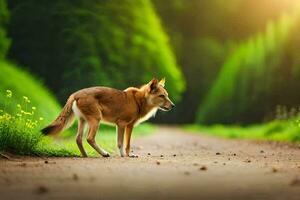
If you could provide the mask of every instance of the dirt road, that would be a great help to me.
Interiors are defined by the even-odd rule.
[[[183,133],[180,129],[163,127],[153,135],[134,140],[134,152],[141,156],[137,158],[121,158],[116,155],[108,158],[21,158],[16,161],[10,161],[6,159],[0,159],[0,199],[131,199],[226,199],[230,200],[239,199],[258,199],[287,200],[300,199],[300,146],[294,146],[264,142],[229,140],[206,136]]]

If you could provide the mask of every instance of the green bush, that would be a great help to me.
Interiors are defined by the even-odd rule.
[[[267,123],[263,124],[249,125],[245,126],[219,125],[205,126],[193,125],[189,125],[185,127],[186,130],[197,133],[204,133],[212,135],[225,137],[228,138],[236,138],[251,139],[260,140],[281,141],[292,142],[296,143],[300,143],[300,121],[298,117],[292,119],[286,120],[277,120]]]
[[[20,154],[26,154],[33,151],[33,150],[40,140],[42,135],[39,132],[39,125],[43,118],[37,118],[35,114],[36,108],[31,106],[30,101],[28,97],[24,97],[22,101],[18,104],[11,105],[12,101],[15,97],[13,95],[12,91],[8,90],[7,89],[5,97],[7,99],[3,99],[5,106],[0,109],[0,151],[7,151]],[[7,109],[7,105],[15,107],[14,111],[10,112]]]
[[[299,34],[300,21],[298,15],[285,15],[276,22],[268,25],[265,32],[259,34],[238,46],[228,58],[224,64],[213,86],[200,106],[198,111],[197,122],[202,123],[247,123],[260,122],[265,119],[275,119],[274,113],[277,105],[285,105],[289,107],[299,106],[300,94],[296,92],[299,88],[300,69],[299,52],[295,49],[300,45]]]
[[[52,120],[56,117],[60,110],[60,106],[59,105],[53,96],[40,82],[34,79],[31,75],[24,71],[5,61],[0,61],[0,67],[1,71],[0,76],[0,108],[4,109],[10,113],[14,113],[16,109],[17,104],[23,101],[23,96],[30,97],[31,103],[36,109],[35,113],[39,116],[44,118],[48,122]],[[8,104],[5,94],[5,90],[10,90],[13,92],[12,97]]]
[[[172,97],[178,100],[184,88],[183,78],[169,45],[168,37],[164,32],[150,0],[125,0],[103,1],[86,1],[82,0],[74,1],[69,0],[53,1],[27,0],[29,1],[17,0],[10,2],[10,6],[12,15],[11,19],[10,34],[13,40],[12,48],[10,52],[10,57],[43,77],[46,83],[53,91],[59,95],[59,99],[64,102],[68,95],[76,90],[93,85],[104,85],[124,89],[129,86],[140,85],[147,82],[153,77],[166,77],[168,88]]]
[[[224,62],[230,53],[235,43],[242,41],[258,32],[262,30],[270,20],[275,20],[279,18],[281,14],[285,12],[289,13],[300,3],[297,1],[284,1],[280,0],[272,1],[272,6],[270,6],[270,0],[231,0],[227,1],[223,0],[152,0],[153,4],[155,5],[165,27],[168,33],[178,61],[186,80],[186,89],[180,102],[176,104],[176,111],[160,117],[159,121],[166,123],[193,123],[196,121],[198,108],[200,103],[205,97],[207,93],[212,86]],[[268,10],[266,13],[266,6]]]

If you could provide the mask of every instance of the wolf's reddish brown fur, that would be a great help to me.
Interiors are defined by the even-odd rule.
[[[95,87],[83,89],[76,92],[71,95],[59,116],[48,126],[41,131],[46,135],[51,134],[56,134],[69,127],[75,115],[78,119],[78,129],[76,141],[83,157],[87,156],[82,144],[82,139],[85,123],[90,127],[87,135],[87,142],[100,154],[105,157],[109,156],[109,154],[95,143],[95,138],[100,122],[106,123],[115,124],[117,128],[118,140],[118,145],[121,156],[135,156],[130,154],[130,142],[132,130],[134,126],[150,118],[159,109],[166,111],[170,110],[175,106],[169,98],[168,94],[164,87],[165,80],[158,81],[157,79],[152,79],[151,81],[140,88],[131,87],[124,90],[124,91],[106,87]]]

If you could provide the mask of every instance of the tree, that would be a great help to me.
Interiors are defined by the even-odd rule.
[[[146,0],[116,0],[112,1],[94,0],[90,1],[78,0],[45,1],[33,0],[24,1],[17,0],[10,3],[12,11],[12,22],[10,28],[10,33],[14,42],[9,55],[13,59],[26,66],[33,72],[43,77],[47,85],[58,94],[60,100],[64,101],[69,94],[81,88],[96,85],[112,86],[122,89],[134,85],[139,85],[148,81],[153,77],[166,77],[168,89],[172,97],[178,100],[184,88],[184,81],[168,42],[168,38],[163,29],[150,1]]]
[[[298,37],[300,20],[297,14],[284,15],[278,20],[269,24],[264,32],[259,34],[240,44],[232,54],[228,57],[211,89],[202,103],[198,112],[197,122],[202,123],[247,123],[260,122],[273,115],[277,105],[284,105],[290,107],[296,107],[299,105],[300,95],[295,92],[299,86],[300,68],[297,50],[296,50],[300,43]]]
[[[153,0],[154,3],[171,39],[172,46],[174,46],[176,56],[186,79],[187,86],[181,102],[177,104],[175,112],[170,113],[157,120],[164,120],[165,122],[182,123],[194,123],[197,117],[197,111],[201,108],[199,102],[203,101],[213,84],[224,62],[237,45],[234,45],[241,42],[258,32],[263,31],[268,21],[277,19],[284,11],[289,12],[297,3],[297,1],[257,0],[231,0],[229,1],[219,0]]]

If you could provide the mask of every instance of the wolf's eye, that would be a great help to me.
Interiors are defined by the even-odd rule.
[[[166,96],[164,95],[159,95],[159,97],[164,98]]]

